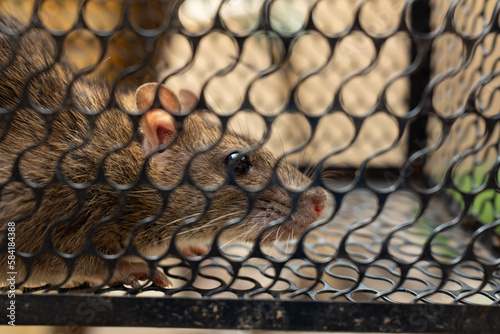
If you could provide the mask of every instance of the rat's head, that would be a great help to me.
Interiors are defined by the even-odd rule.
[[[183,183],[183,180],[190,180],[195,186],[183,184],[171,193],[166,215],[170,221],[159,220],[153,228],[160,230],[168,226],[160,239],[167,238],[173,226],[186,225],[176,236],[177,241],[190,241],[211,238],[226,222],[231,222],[231,226],[223,233],[224,238],[253,241],[268,223],[278,220],[283,221],[275,227],[268,229],[263,236],[264,241],[297,237],[305,228],[316,220],[324,209],[327,199],[327,193],[320,187],[308,188],[310,180],[295,168],[285,163],[281,163],[268,151],[249,139],[231,131],[223,131],[218,124],[207,119],[201,110],[191,113],[183,119],[182,124],[177,124],[174,115],[181,115],[180,110],[193,108],[197,103],[196,97],[188,91],[181,91],[179,100],[172,92],[162,85],[150,83],[142,86],[137,90],[136,101],[138,109],[146,112],[140,121],[143,134],[141,144],[146,153],[150,155],[148,175],[152,183],[167,187]],[[293,201],[287,189],[293,191],[305,190],[295,202],[295,209],[292,213]],[[274,174],[281,185],[268,186]],[[161,108],[152,108],[157,96],[160,103]],[[250,189],[249,193],[242,189]]]

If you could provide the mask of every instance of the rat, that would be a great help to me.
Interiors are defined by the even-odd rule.
[[[207,250],[200,245],[210,241],[224,225],[228,240],[255,241],[267,224],[279,219],[287,219],[262,234],[262,242],[287,239],[299,235],[320,216],[327,202],[327,192],[320,187],[309,187],[311,180],[295,168],[285,163],[277,164],[277,158],[250,139],[229,130],[223,131],[221,125],[206,117],[203,111],[185,112],[195,108],[198,102],[196,95],[183,89],[178,96],[161,83],[147,83],[134,90],[113,91],[97,77],[79,78],[58,56],[51,36],[41,30],[32,28],[16,37],[0,34],[0,228],[2,251],[0,255],[0,281],[5,286],[7,277],[7,232],[11,222],[15,223],[15,251],[25,253],[24,259],[16,257],[17,282],[26,287],[53,285],[71,287],[87,284],[95,286],[128,284],[138,288],[141,280],[150,279],[155,286],[168,287],[171,283],[163,271],[149,265],[129,249],[134,248],[141,254],[148,256],[164,255],[174,240],[180,252],[186,256],[203,255]],[[262,187],[253,203],[241,187]],[[286,189],[303,192],[292,213],[293,204]],[[275,171],[281,186],[265,186]],[[125,254],[111,265],[102,258],[121,253]],[[4,20],[1,24],[8,27],[10,23]],[[114,92],[115,103],[109,103]],[[186,175],[193,183],[185,183]]]

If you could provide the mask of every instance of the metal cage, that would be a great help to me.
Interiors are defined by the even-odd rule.
[[[0,2],[0,163],[0,220],[3,286],[0,302],[5,321],[21,325],[139,326],[337,331],[428,332],[497,332],[500,328],[500,253],[499,138],[500,73],[499,24],[500,2],[484,0],[382,0],[364,1],[210,0],[142,0],[78,1],[38,0]],[[179,96],[188,88],[196,98],[190,102],[179,97],[180,108],[169,110],[182,137],[192,114],[201,117],[225,134],[188,158],[176,181],[158,185],[147,168],[157,155],[174,150],[172,141],[151,151],[141,163],[140,173],[130,172],[120,153],[151,135],[144,130],[144,110],[131,110],[128,100],[140,85],[156,81]],[[213,168],[205,168],[201,182],[189,172],[198,157],[216,152],[226,133],[245,139],[248,147],[236,149],[249,154],[264,148],[277,157],[265,182],[242,184],[229,169],[219,178]],[[183,187],[190,187],[189,195],[207,202],[180,221],[165,249],[158,253],[141,253],[134,241],[183,194]],[[228,232],[249,216],[260,195],[274,187],[281,187],[293,210],[263,226],[252,240],[242,240],[240,232]],[[315,187],[325,188],[329,197],[316,220],[282,240],[279,227],[299,209],[306,193]],[[200,225],[223,187],[231,187],[248,202],[246,212],[234,220],[230,211]],[[112,133],[123,132],[116,145],[98,144],[101,121],[112,108],[122,115]],[[139,258],[149,271],[132,279],[110,284],[119,265],[129,257]],[[159,204],[146,216],[134,217],[129,231],[120,223],[123,215],[134,216],[134,203],[147,191],[154,193]],[[282,165],[295,166],[310,177],[306,187],[290,189],[283,184],[279,171]],[[108,270],[103,281],[91,282],[77,275],[85,258],[89,267],[97,263]],[[94,216],[86,201],[103,202],[110,208],[93,226],[78,230]],[[59,135],[58,119],[70,111],[77,121],[67,136]],[[223,222],[203,244],[198,233],[218,219]],[[119,244],[120,252],[97,249],[95,239],[101,236],[111,244]],[[158,87],[148,108],[167,108]],[[187,235],[194,240],[186,253],[176,242]],[[242,174],[249,167],[239,153],[235,171]],[[169,284],[156,285],[155,269],[166,275]],[[112,178],[115,169],[124,169],[125,180]],[[58,271],[60,281],[40,278]],[[73,252],[67,250],[81,242],[81,247]],[[134,106],[140,109],[138,92]],[[51,153],[51,163],[43,161]]]

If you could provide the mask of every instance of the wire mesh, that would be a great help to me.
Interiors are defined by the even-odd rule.
[[[303,300],[358,303],[423,304],[500,305],[500,298],[498,142],[498,37],[500,5],[494,1],[196,1],[51,1],[0,2],[0,229],[3,234],[0,262],[5,301],[12,282],[7,280],[15,271],[15,289],[27,297],[55,292],[67,296],[131,296],[219,301],[230,299],[285,301]],[[158,81],[145,105],[140,85]],[[155,123],[148,120],[159,107],[169,113]],[[292,165],[311,177],[306,180]],[[166,86],[178,99],[164,92]],[[249,169],[259,171],[245,177]],[[173,132],[172,140],[161,142]],[[161,138],[155,147],[152,139]]]

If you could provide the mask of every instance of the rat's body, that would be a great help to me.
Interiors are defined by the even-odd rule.
[[[247,216],[247,195],[236,187],[226,185],[228,162],[238,158],[233,177],[241,185],[251,187],[266,184],[277,160],[268,152],[259,148],[244,155],[245,160],[234,154],[254,145],[250,140],[230,132],[222,133],[221,128],[195,113],[188,116],[180,128],[165,109],[174,113],[184,107],[170,91],[156,84],[142,86],[135,95],[130,93],[116,94],[116,101],[131,113],[150,109],[157,95],[162,107],[150,110],[141,120],[142,136],[135,137],[131,119],[123,110],[108,107],[109,93],[107,86],[97,80],[77,80],[70,89],[70,99],[66,98],[67,89],[73,78],[71,71],[58,63],[50,67],[55,55],[50,38],[39,31],[30,31],[22,38],[13,61],[0,74],[0,108],[12,110],[6,134],[0,141],[0,234],[4,234],[9,222],[16,222],[15,239],[17,252],[44,254],[29,269],[30,275],[24,286],[64,283],[66,287],[83,283],[98,284],[117,284],[126,283],[137,285],[137,280],[147,278],[149,270],[145,264],[120,260],[111,276],[103,260],[93,255],[86,255],[71,264],[74,268],[69,269],[48,245],[65,254],[90,254],[93,248],[107,255],[118,254],[130,247],[131,241],[142,254],[161,255],[168,247],[173,234],[181,224],[189,224],[175,239],[180,251],[188,255],[197,253],[190,248],[194,240],[208,240],[228,221],[238,218],[244,219],[230,228],[228,237],[247,241],[254,240],[267,223],[289,215],[292,201],[283,189],[273,188],[263,190]],[[318,217],[328,197],[323,189],[313,188],[304,193],[294,214],[281,227],[279,238],[285,239],[299,234]],[[290,189],[304,188],[309,180],[291,166],[279,165],[278,177]],[[169,192],[157,191],[155,184],[167,190],[181,183],[186,169],[197,185],[209,187],[220,186],[208,206],[206,196],[194,186],[182,185]],[[13,49],[0,36],[0,69],[4,67]],[[7,254],[3,253],[0,257],[0,284],[6,285]],[[49,70],[32,78],[27,90],[31,105],[21,96],[26,80],[48,66]],[[169,282],[163,272],[157,271],[152,277],[155,284],[166,287]],[[41,116],[32,105],[51,110],[61,108],[49,116]],[[25,278],[26,271],[18,256],[18,282]],[[77,108],[92,112],[103,110],[98,116],[85,117]],[[131,185],[122,193],[104,180],[121,185]],[[263,237],[268,240],[276,238],[276,229],[270,229]],[[42,189],[37,195],[22,180],[34,187]],[[167,142],[167,150],[156,153]],[[201,151],[205,151],[191,161],[192,157]],[[0,126],[5,127],[7,122],[0,120]],[[68,270],[73,274],[66,282]],[[50,131],[45,130],[50,121]],[[199,218],[194,222],[186,220]]]

